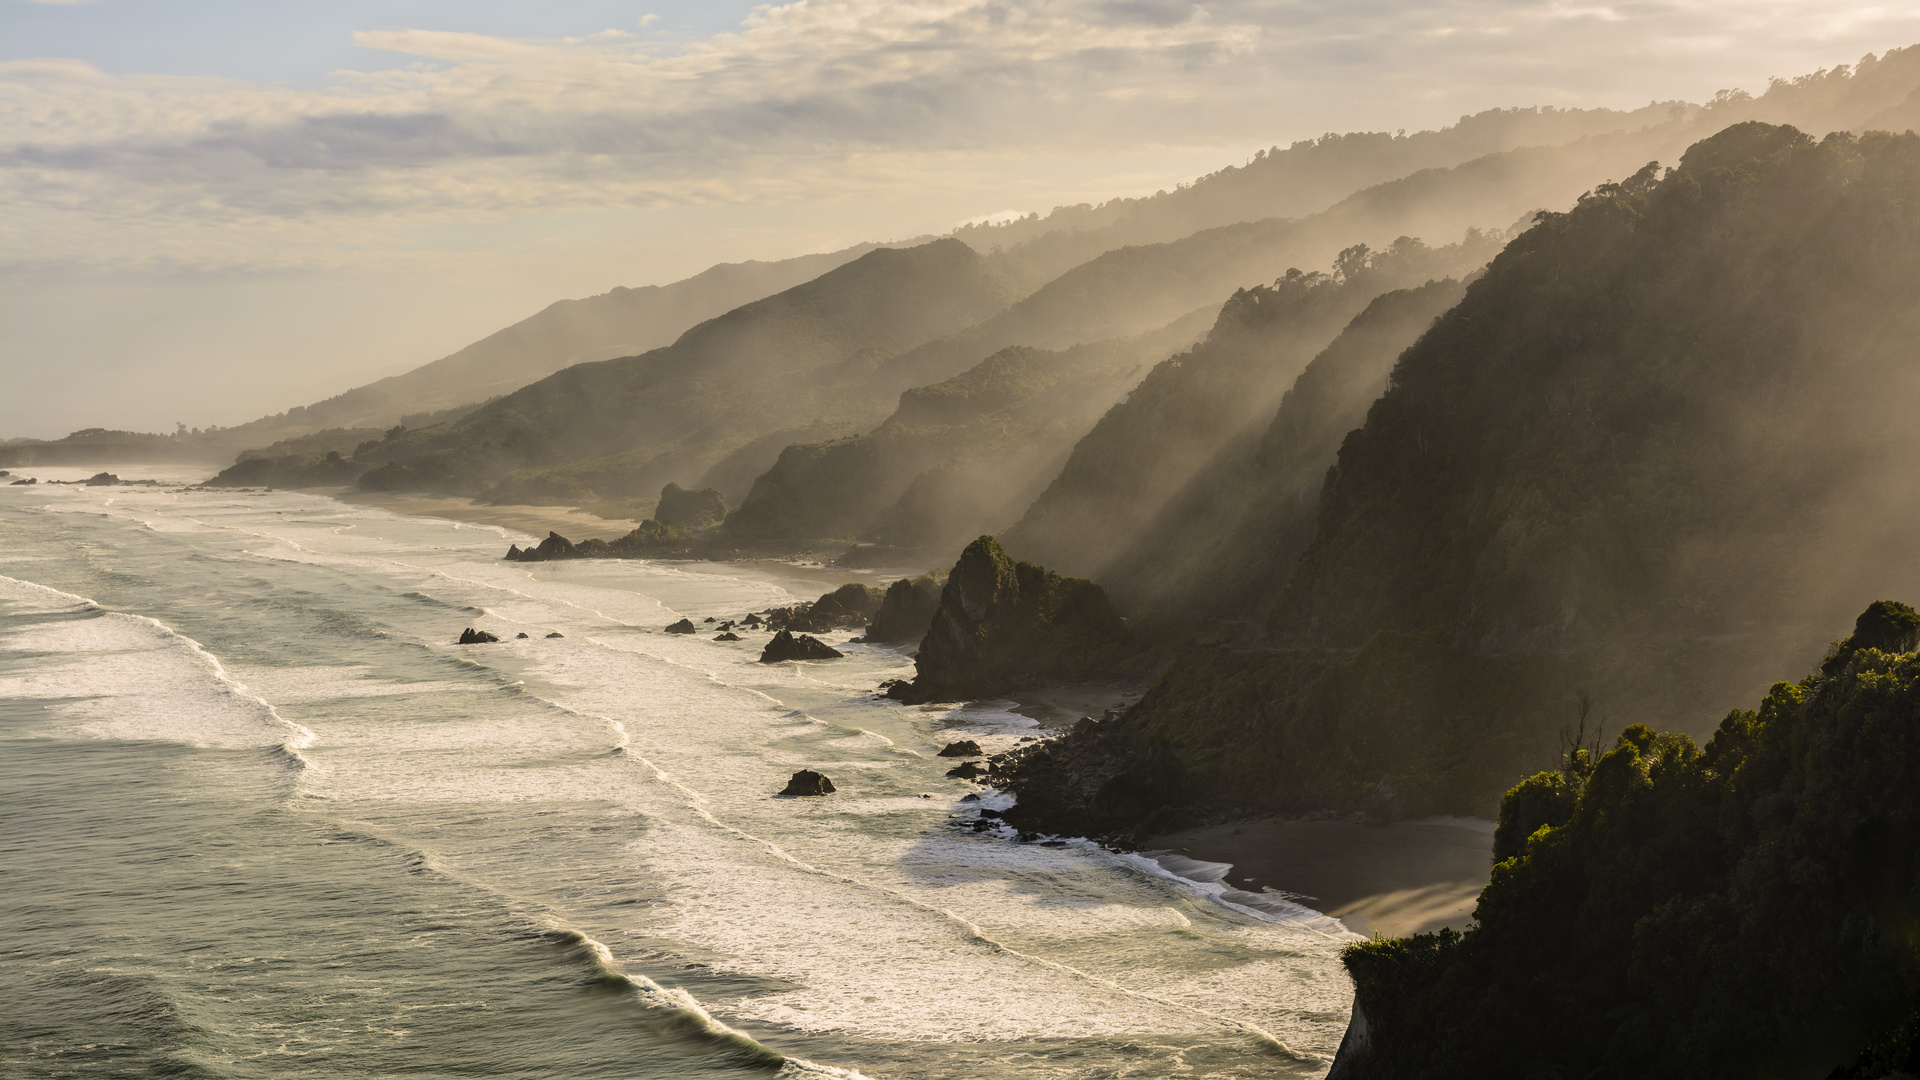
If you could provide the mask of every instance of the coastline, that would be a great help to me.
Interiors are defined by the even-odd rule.
[[[1474,818],[1432,818],[1373,827],[1344,816],[1336,819],[1257,819],[1178,830],[1153,837],[1140,848],[1143,854],[1175,853],[1198,861],[1233,864],[1225,879],[1235,888],[1253,893],[1269,887],[1308,907],[1341,920],[1355,934],[1400,937],[1449,927],[1460,931],[1471,925],[1478,896],[1491,876],[1493,822]]]
[[[1256,819],[1178,830],[1153,837],[1141,847],[1142,854],[1173,853],[1202,862],[1232,864],[1225,880],[1235,888],[1256,893],[1268,887],[1340,921],[1355,933],[1399,936],[1470,925],[1477,897],[1490,875],[1493,822],[1447,817],[1369,827],[1345,817],[1321,820]],[[378,493],[340,487],[301,489],[308,493],[393,512],[517,530],[538,537],[552,530],[572,540],[619,538],[631,530],[632,522],[607,520],[569,507],[480,504],[466,498],[400,493]],[[1049,735],[1064,731],[1084,716],[1098,717],[1135,704],[1147,686],[1118,681],[1045,686],[1008,695],[1016,712],[1035,720]],[[878,585],[924,571],[903,567],[832,567],[813,560],[756,558],[724,563],[690,560],[688,566],[723,575],[731,566],[769,576],[803,598],[853,580]]]

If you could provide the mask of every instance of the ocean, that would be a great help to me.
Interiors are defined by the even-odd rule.
[[[1006,701],[910,708],[874,695],[878,683],[912,673],[903,650],[831,641],[844,660],[759,665],[760,634],[736,644],[661,632],[676,619],[728,619],[824,593],[776,570],[727,564],[602,561],[522,565],[499,558],[521,532],[389,513],[301,493],[47,485],[96,470],[31,469],[44,483],[0,490],[0,1072],[25,1077],[686,1077],[1051,1078],[1324,1076],[1352,1002],[1337,951],[1352,938],[1337,922],[1277,898],[1232,891],[1212,867],[1119,854],[1073,839],[1033,843],[971,828],[978,785],[945,776],[944,742],[970,737],[993,753],[1041,732]],[[840,790],[824,799],[774,797],[798,768],[822,770]],[[469,625],[501,636],[498,645],[453,645]],[[178,469],[122,468],[120,476],[191,480]]]

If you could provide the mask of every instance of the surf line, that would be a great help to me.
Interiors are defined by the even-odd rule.
[[[706,809],[704,795],[681,783],[649,759],[627,747],[623,752],[646,766],[658,780],[683,793],[693,811],[719,829],[762,847],[778,858],[807,873],[867,889],[914,908],[938,915],[965,929],[966,936],[998,952],[1098,985],[1123,995],[1176,1011],[1202,1017],[1220,1026],[1235,1029],[1288,1056],[1308,1063],[1326,1063],[1325,1056],[1295,1049],[1253,1023],[1157,996],[1048,958],[1024,952],[990,936],[973,921],[953,911],[920,900],[878,883],[817,867],[794,856],[775,843],[723,822]],[[617,723],[601,716],[602,721]]]

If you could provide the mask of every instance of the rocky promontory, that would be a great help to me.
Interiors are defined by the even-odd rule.
[[[820,660],[840,658],[845,655],[811,636],[803,634],[796,637],[791,631],[782,629],[772,638],[765,648],[759,662],[764,663],[776,663],[791,660]]]
[[[991,697],[1025,685],[1097,677],[1123,668],[1136,656],[1131,634],[1101,588],[1088,580],[1063,577],[1042,567],[1012,560],[992,536],[982,536],[968,546],[950,573],[916,659],[916,679],[889,688],[888,695],[911,703]]]

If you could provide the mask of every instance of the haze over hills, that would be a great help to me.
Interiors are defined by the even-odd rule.
[[[868,425],[884,416],[893,394],[874,391],[869,377],[885,361],[917,343],[980,319],[1011,301],[1013,288],[971,249],[950,238],[907,249],[878,249],[811,281],[699,324],[669,346],[635,357],[577,365],[498,400],[447,426],[398,433],[359,456],[380,465],[364,484],[388,489],[473,491],[499,483],[502,502],[524,490],[537,499],[649,495],[671,479],[688,478],[770,432],[834,419]]]

